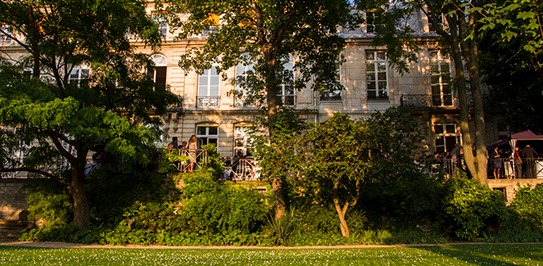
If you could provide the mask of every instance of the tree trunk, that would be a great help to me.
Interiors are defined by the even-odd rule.
[[[286,213],[286,206],[285,197],[283,189],[283,181],[280,177],[275,177],[271,179],[272,189],[276,200],[275,201],[275,220],[278,220],[283,217]]]
[[[350,236],[350,232],[345,217],[350,203],[346,202],[342,207],[341,205],[338,198],[334,198],[333,200],[336,211],[337,212],[340,223],[340,228],[342,236],[349,238]]]
[[[279,105],[277,97],[279,81],[277,78],[277,67],[276,52],[272,46],[267,46],[266,44],[267,49],[264,49],[264,56],[267,68],[264,74],[266,81],[265,93],[266,95],[266,111],[267,133],[270,141],[270,145],[274,145],[274,139],[273,139],[275,123]],[[272,189],[275,197],[275,220],[278,220],[285,215],[287,208],[286,199],[284,191],[284,176],[273,176],[271,180]]]
[[[473,109],[474,111],[473,118],[475,125],[475,141],[476,147],[475,162],[475,166],[477,173],[476,178],[483,184],[487,184],[487,161],[486,136],[486,128],[483,104],[481,89],[481,81],[479,69],[478,54],[477,42],[474,40],[472,40],[464,46],[468,49],[464,52],[468,58],[468,63],[471,89],[473,100]],[[471,14],[470,19],[470,25],[475,24],[475,18]],[[474,32],[475,27],[471,27]],[[472,32],[472,34],[476,35],[476,33]]]
[[[449,41],[451,49],[451,55],[454,63],[459,105],[459,125],[461,130],[463,143],[464,157],[465,164],[472,175],[476,176],[477,172],[475,165],[474,157],[471,151],[471,146],[473,142],[472,134],[470,129],[469,120],[469,107],[465,77],[464,64],[460,47],[460,42],[459,37],[454,30],[451,30],[451,35],[448,41]],[[449,23],[453,29],[457,26],[452,18]]]
[[[86,161],[85,157],[82,159],[78,158],[76,164],[72,166],[72,176],[70,184],[70,192],[72,196],[73,202],[73,221],[77,229],[81,229],[88,228],[90,219],[89,207],[89,203],[84,185],[85,181],[85,172],[84,172]]]

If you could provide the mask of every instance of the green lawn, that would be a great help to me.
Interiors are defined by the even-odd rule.
[[[269,249],[214,249],[210,248],[200,249],[189,249],[93,248],[63,248],[57,249],[47,248],[12,247],[0,246],[0,265],[7,265],[149,265],[543,265],[543,244],[480,244],[475,245],[449,245],[406,247],[365,248]]]

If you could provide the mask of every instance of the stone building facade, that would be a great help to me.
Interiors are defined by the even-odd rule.
[[[417,110],[415,118],[425,125],[426,147],[429,153],[451,151],[455,143],[461,142],[459,128],[457,124],[458,106],[450,85],[450,78],[453,70],[449,59],[437,50],[437,35],[430,30],[424,16],[420,14],[411,20],[412,27],[417,31],[421,49],[418,62],[410,64],[408,73],[400,73],[388,64],[385,47],[375,47],[372,43],[374,26],[362,24],[359,29],[342,31],[340,35],[345,38],[347,44],[343,52],[344,62],[339,66],[340,80],[345,89],[333,95],[322,95],[309,89],[298,91],[284,91],[282,97],[283,102],[287,102],[308,122],[322,122],[336,112],[349,114],[353,118],[362,118],[394,106],[411,105]],[[225,71],[229,79],[224,80],[211,69],[199,75],[195,72],[185,73],[178,65],[180,55],[186,52],[188,48],[200,46],[206,41],[206,33],[183,40],[174,40],[175,34],[171,32],[166,23],[159,20],[164,38],[164,42],[158,51],[144,50],[154,61],[160,75],[155,75],[156,82],[165,82],[171,91],[179,95],[183,100],[182,106],[170,112],[164,119],[164,146],[171,138],[176,137],[181,141],[188,140],[191,135],[196,134],[201,144],[216,143],[219,153],[226,157],[247,153],[248,138],[245,128],[253,123],[258,111],[255,107],[244,106],[229,92],[235,88],[231,80],[238,75],[239,67]],[[152,4],[147,12],[153,13]],[[295,63],[297,55],[292,55]]]
[[[362,118],[394,106],[410,105],[415,107],[417,111],[414,118],[419,120],[427,128],[422,133],[426,138],[425,148],[431,153],[435,151],[443,152],[452,150],[455,143],[462,141],[457,123],[458,107],[449,79],[454,71],[448,58],[437,50],[437,35],[431,31],[424,16],[420,13],[410,21],[412,27],[418,34],[419,42],[423,48],[419,54],[419,61],[409,64],[409,73],[400,73],[388,64],[384,47],[375,47],[372,42],[374,26],[362,24],[358,30],[344,30],[340,34],[348,42],[343,53],[345,60],[339,67],[340,80],[345,89],[337,93],[323,96],[309,89],[296,91],[285,88],[281,96],[283,100],[300,113],[305,120],[312,122],[324,121],[336,112],[349,114],[353,118]],[[165,21],[155,19],[160,26],[164,41],[158,50],[151,50],[134,41],[134,46],[141,51],[149,54],[155,65],[153,77],[157,83],[163,83],[173,92],[182,98],[182,105],[172,108],[164,118],[164,134],[161,145],[165,145],[174,137],[178,138],[179,142],[188,140],[193,133],[198,137],[200,144],[215,143],[220,154],[226,157],[238,154],[247,154],[250,143],[247,128],[254,123],[259,110],[250,106],[245,106],[229,92],[236,88],[232,81],[239,73],[239,68],[226,70],[228,79],[222,79],[212,68],[200,75],[195,72],[185,72],[178,65],[180,57],[188,48],[201,46],[206,40],[206,33],[183,40],[177,40]],[[0,49],[15,59],[25,54],[5,33],[0,39]],[[70,78],[75,80],[84,78],[91,70],[83,66],[70,73]],[[152,1],[149,1],[148,12],[154,14]],[[297,55],[292,55],[295,63]],[[297,69],[293,69],[295,77]]]

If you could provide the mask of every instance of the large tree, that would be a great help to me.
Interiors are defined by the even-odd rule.
[[[160,134],[157,126],[159,121],[149,114],[159,115],[165,112],[167,104],[175,102],[175,97],[162,86],[155,86],[143,70],[149,65],[148,55],[134,53],[131,41],[138,40],[149,45],[157,45],[161,41],[157,25],[145,14],[146,1],[122,0],[100,1],[96,0],[48,1],[5,0],[0,2],[0,24],[9,25],[2,30],[18,45],[2,51],[0,75],[0,122],[2,126],[2,171],[25,171],[47,177],[65,184],[73,199],[74,211],[73,223],[80,229],[89,226],[89,203],[86,193],[86,166],[90,151],[97,146],[105,147],[105,152],[115,156],[122,168],[122,161],[130,159],[147,160],[146,152]],[[12,154],[21,150],[25,155],[24,160],[17,160]]]
[[[543,111],[541,103],[543,99],[543,93],[541,89],[543,82],[543,35],[543,4],[538,1],[503,0],[485,4],[482,8],[472,8],[476,11],[481,13],[482,17],[478,22],[480,26],[479,31],[484,37],[480,47],[482,56],[481,65],[484,75],[485,82],[489,87],[487,109],[502,116],[502,121],[509,126],[510,131],[522,131],[528,129],[539,133],[543,132],[542,118]]]
[[[320,202],[333,205],[338,215],[342,236],[349,237],[350,231],[346,219],[347,210],[357,204],[360,194],[360,187],[365,176],[372,165],[369,148],[371,141],[367,125],[361,120],[352,120],[345,114],[337,113],[332,117],[320,124],[314,124],[299,136],[296,147],[298,164],[296,168],[300,169],[300,175],[297,179],[297,186],[301,188],[304,193]]]
[[[253,65],[254,72],[249,70],[247,80],[238,84],[245,87],[248,101],[259,106],[263,112],[267,136],[272,136],[275,130],[274,126],[277,115],[282,109],[283,102],[277,96],[281,94],[281,84],[288,84],[298,89],[305,88],[310,80],[314,90],[333,90],[341,87],[338,81],[337,63],[344,46],[344,39],[337,35],[337,30],[347,25],[353,17],[349,1],[343,0],[309,1],[296,0],[292,1],[249,1],[227,0],[223,1],[207,0],[164,0],[165,11],[170,15],[170,24],[180,32],[179,38],[184,39],[206,32],[210,32],[204,45],[194,48],[181,56],[180,66],[188,70],[193,69],[201,71],[215,65],[219,65],[219,71],[230,69],[238,64]],[[283,191],[283,177],[271,175],[270,179],[274,192],[278,199],[275,210],[276,218],[283,216],[286,207]],[[286,67],[293,56],[295,58],[294,67],[296,75]],[[270,146],[277,145],[270,140]]]
[[[475,147],[475,153],[465,152],[464,157],[467,167],[473,177],[478,179],[481,183],[486,184],[487,180],[487,162],[485,118],[483,107],[479,61],[479,48],[480,36],[477,29],[477,21],[481,19],[481,14],[472,8],[482,5],[477,1],[447,0],[405,0],[389,2],[384,0],[360,1],[359,7],[364,10],[379,9],[387,9],[377,20],[376,35],[377,33],[376,44],[388,46],[390,60],[396,65],[401,67],[406,65],[401,63],[405,59],[411,59],[419,47],[416,42],[419,32],[413,30],[408,22],[410,16],[414,16],[415,12],[422,12],[428,20],[429,24],[437,36],[438,44],[444,51],[449,53],[453,63],[455,72],[454,82],[460,108],[459,123],[462,133],[463,147],[465,151],[470,151]]]

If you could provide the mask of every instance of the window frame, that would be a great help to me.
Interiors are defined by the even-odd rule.
[[[165,90],[167,86],[167,77],[168,79],[167,70],[168,72],[167,66],[168,62],[167,57],[161,54],[155,54],[150,57],[150,59],[153,63],[152,69],[149,69],[148,76],[152,79],[155,84],[155,88],[156,88],[162,84],[162,88],[159,88]]]
[[[321,93],[319,98],[321,102],[327,102],[342,101],[342,89],[337,88],[333,90],[328,90]],[[336,63],[337,73],[338,71],[337,79],[336,81],[341,84],[342,79],[341,64],[339,60],[337,60]]]
[[[201,124],[196,124],[195,133],[196,136],[198,140],[198,146],[202,148],[202,145],[214,144],[218,149],[219,145],[219,125],[215,123],[199,123]],[[214,130],[209,130],[214,128],[215,134],[212,134]],[[215,140],[213,141],[209,142],[211,141],[209,140]]]
[[[210,69],[205,69],[202,73],[198,75],[197,98],[197,107],[220,107],[220,76],[218,70],[218,66],[214,65]],[[212,83],[216,81],[216,85]]]
[[[432,50],[429,52],[430,70],[430,81],[432,100],[432,105],[440,107],[449,107],[454,106],[453,95],[451,88],[451,71],[451,67],[450,60],[447,56],[443,54],[438,50]],[[437,82],[433,79],[437,76]],[[444,66],[446,66],[446,70],[444,70]]]
[[[385,51],[381,50],[365,50],[366,72],[366,82],[367,100],[370,101],[389,100],[388,61]],[[384,65],[384,69],[381,70],[379,67]],[[381,89],[381,86],[384,82],[384,89]],[[375,95],[369,95],[373,91]],[[372,66],[372,69],[369,67]],[[384,80],[383,77],[383,73],[384,75]],[[371,53],[371,57],[369,56]]]
[[[68,84],[73,85],[74,85],[79,88],[83,86],[88,86],[89,79],[90,75],[90,71],[91,72],[89,67],[85,65],[75,65],[70,68],[70,72],[68,75]]]
[[[445,152],[450,152],[454,147],[456,143],[461,143],[461,134],[457,124],[453,123],[446,122],[444,123],[435,123],[433,126],[432,131],[434,135],[434,146],[435,150],[441,154]],[[436,130],[439,126],[441,128],[440,133]],[[438,139],[442,139],[442,143],[438,144]],[[455,138],[453,142],[450,142],[451,138]],[[453,129],[453,132],[449,132],[448,128],[449,129]],[[448,144],[447,139],[450,139]]]
[[[289,60],[283,66],[282,71],[290,72],[292,76],[292,80],[285,82],[285,79],[278,87],[278,94],[276,95],[280,102],[284,106],[289,106],[294,107],[296,104],[296,90],[294,87],[294,81],[296,77],[295,74],[295,60],[293,56],[289,54]]]
[[[236,93],[233,97],[234,103],[232,104],[236,107],[242,107],[246,106],[245,102],[247,91],[245,87],[239,85],[239,83],[246,82],[249,76],[255,73],[255,62],[247,62],[243,60],[240,60],[240,63],[237,64],[235,68],[235,81],[234,79]],[[241,56],[249,56],[245,54]]]

